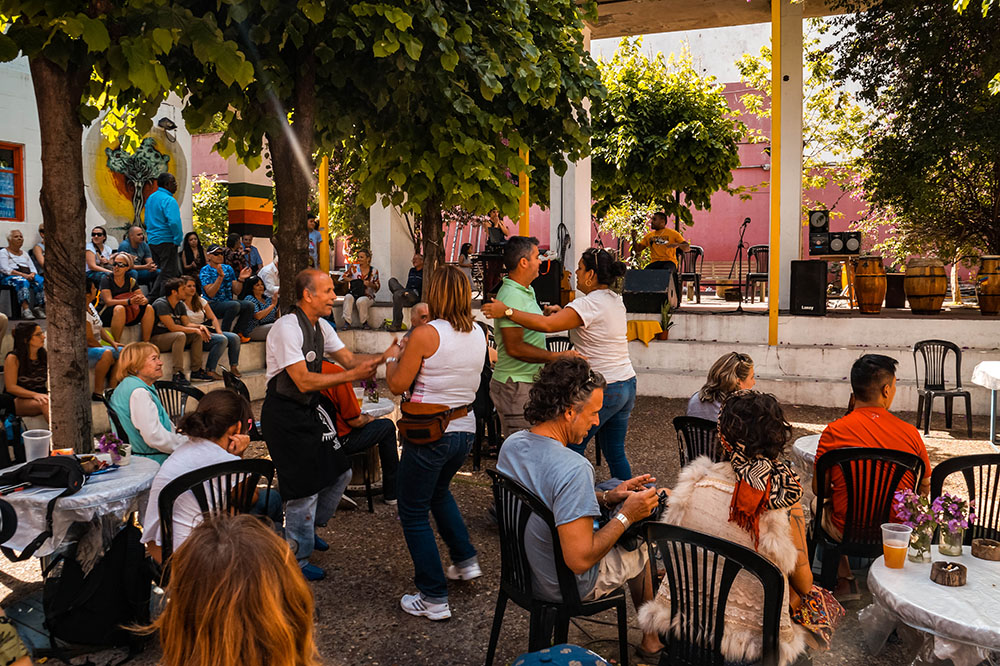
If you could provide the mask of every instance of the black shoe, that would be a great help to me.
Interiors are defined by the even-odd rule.
[[[92,393],[92,401],[95,402],[102,402],[104,397],[97,393]]]
[[[191,384],[189,380],[185,376],[182,372],[176,372],[171,380],[175,383],[184,386],[190,386]]]
[[[214,381],[214,378],[210,375],[203,369],[199,369],[192,372],[190,378],[193,381]]]
[[[371,329],[370,325],[366,322],[361,325],[362,330],[371,330]]]

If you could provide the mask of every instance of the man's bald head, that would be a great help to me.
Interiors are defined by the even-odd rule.
[[[427,303],[423,302],[419,302],[412,307],[410,311],[410,315],[411,329],[427,323],[430,319],[429,307]]]
[[[313,293],[316,293],[316,281],[326,274],[317,269],[308,268],[301,271],[297,274],[294,285],[294,292],[297,301],[301,301],[304,296],[304,292],[307,290]]]

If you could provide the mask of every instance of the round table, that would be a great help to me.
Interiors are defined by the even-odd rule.
[[[972,374],[971,381],[976,384],[984,387],[990,389],[991,393],[990,402],[990,429],[989,440],[992,445],[996,445],[997,392],[1000,388],[1000,361],[985,361],[976,365]]]
[[[66,540],[69,529],[76,522],[88,523],[96,516],[112,515],[121,520],[134,511],[145,509],[145,505],[152,482],[160,466],[155,460],[141,456],[132,456],[130,463],[111,472],[89,476],[80,490],[75,494],[59,499],[55,505],[53,515],[53,535],[35,553],[36,558],[53,554]],[[46,529],[46,511],[49,501],[61,493],[63,489],[36,487],[3,496],[14,509],[18,517],[18,527],[13,537],[3,545],[20,552]]]
[[[396,403],[392,399],[381,397],[377,403],[368,402],[367,397],[361,405],[361,412],[377,418],[392,414],[397,408]],[[363,495],[365,491],[364,483],[363,462],[364,458],[357,456],[352,463],[352,477],[347,489],[352,496]],[[373,491],[381,491],[381,471],[380,460],[377,446],[370,446],[365,455],[372,475],[371,483]]]
[[[924,653],[942,660],[951,659],[955,666],[974,666],[988,658],[993,650],[995,660],[1000,656],[1000,605],[1000,563],[973,558],[967,545],[962,557],[944,557],[932,546],[933,560],[958,562],[968,567],[968,581],[965,586],[951,587],[939,585],[930,580],[930,564],[907,562],[902,570],[885,568],[883,557],[876,560],[869,570],[867,584],[873,596],[873,604],[862,612],[861,623],[870,647],[880,648],[897,623],[901,622],[927,634]]]
[[[808,435],[796,439],[791,450],[790,461],[792,467],[799,477],[803,487],[802,505],[808,521],[811,512],[810,508],[814,497],[812,489],[812,481],[814,474],[816,453],[818,446],[820,435]]]
[[[396,404],[392,399],[381,397],[377,403],[368,402],[367,397],[361,406],[361,412],[376,418],[390,414],[396,409]]]

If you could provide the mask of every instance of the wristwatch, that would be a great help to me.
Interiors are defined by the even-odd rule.
[[[386,363],[393,363],[398,362],[398,357],[393,356],[391,357],[387,357],[385,360]]]
[[[512,317],[514,311],[513,309],[508,307],[504,312],[504,316],[508,318]]]
[[[628,528],[631,522],[625,514],[621,512],[619,512],[613,517],[617,520],[622,524],[624,529]]]

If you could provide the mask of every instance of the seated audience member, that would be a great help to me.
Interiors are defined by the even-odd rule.
[[[108,402],[118,417],[125,432],[121,434],[130,444],[134,454],[148,457],[160,463],[186,439],[177,434],[166,410],[159,398],[154,383],[163,377],[163,364],[157,347],[150,342],[134,342],[125,346],[120,355],[117,373],[119,383]]]
[[[45,309],[44,280],[28,253],[22,250],[23,234],[18,230],[12,230],[7,234],[8,247],[0,249],[0,284],[14,286],[21,308],[21,319],[46,318]]]
[[[180,292],[187,311],[188,323],[195,326],[204,325],[209,329],[211,336],[205,369],[206,374],[213,379],[222,379],[214,372],[224,350],[228,348],[229,371],[237,377],[242,377],[238,366],[239,362],[241,341],[236,333],[223,330],[219,321],[208,302],[198,293],[197,282],[196,278],[186,275],[181,278],[185,282]],[[192,374],[198,369],[194,366],[192,361]]]
[[[247,258],[246,250],[239,235],[234,233],[230,233],[227,238],[224,259],[225,263],[230,266],[237,275],[245,268],[249,266]]]
[[[114,340],[121,341],[125,326],[141,324],[141,340],[148,341],[152,333],[154,321],[154,314],[146,296],[142,292],[135,278],[129,275],[133,265],[131,255],[121,251],[113,256],[113,273],[100,277],[100,304],[97,308],[104,326],[109,327]]]
[[[169,483],[184,474],[215,464],[239,460],[250,443],[248,428],[253,416],[249,403],[241,395],[227,389],[217,389],[206,394],[199,402],[196,410],[185,415],[179,426],[179,432],[188,438],[163,463],[152,482],[145,514],[142,540],[154,561],[161,562],[162,538],[158,503],[160,494]],[[183,493],[173,503],[172,534],[172,549],[175,553],[191,532],[202,520],[202,512],[192,493]],[[251,513],[270,516],[276,513],[280,524],[280,500],[276,491],[268,493],[255,492],[255,505]]]
[[[192,231],[184,235],[183,245],[180,255],[182,270],[182,274],[191,276],[198,279],[201,270],[207,263],[207,259],[199,237],[196,232]]]
[[[44,236],[44,224],[38,226],[39,239],[35,246],[30,251],[32,259],[40,275],[44,275],[44,253],[45,249]]]
[[[532,427],[509,436],[501,448],[496,469],[525,487],[553,512],[561,545],[561,553],[555,551],[549,526],[535,514],[529,518],[525,535],[525,548],[531,568],[532,584],[535,595],[550,601],[561,601],[561,595],[554,558],[560,556],[575,575],[581,600],[594,600],[628,583],[636,607],[653,598],[653,587],[647,549],[643,546],[630,551],[616,544],[629,524],[648,517],[658,503],[657,491],[644,485],[656,480],[646,474],[623,482],[611,491],[596,492],[593,466],[587,458],[569,449],[568,445],[582,442],[592,426],[597,425],[606,382],[582,357],[567,357],[551,362],[542,368],[531,390],[524,412]],[[640,647],[640,655],[653,655],[662,648],[656,631],[645,632]],[[618,514],[596,532],[593,523],[601,514],[601,503]]]
[[[151,251],[145,239],[145,232],[140,226],[131,226],[125,238],[119,245],[118,251],[132,255],[134,267],[132,273],[140,285],[151,286],[155,281],[158,274],[157,266],[153,260]]]
[[[92,398],[98,402],[102,399],[105,383],[112,371],[114,364],[118,358],[122,345],[116,341],[104,327],[94,304],[98,297],[98,292],[95,284],[88,281],[88,296],[86,312],[85,336],[88,349],[87,353],[89,366],[94,372],[93,394]]]
[[[460,251],[459,259],[457,264],[460,269],[472,283],[472,266],[473,266],[471,258],[472,248],[472,244],[467,242],[462,245]]]
[[[389,418],[375,418],[362,412],[351,383],[346,382],[324,390],[322,394],[327,398],[336,411],[336,428],[337,436],[341,443],[341,451],[348,455],[364,452],[373,446],[378,446],[383,479],[383,501],[389,505],[396,505],[396,474],[399,461],[395,423]],[[329,374],[343,372],[342,368],[328,361],[324,361],[322,371]]]
[[[320,264],[319,258],[322,244],[322,235],[319,230],[318,219],[311,215],[307,218],[309,267],[315,268],[319,268]]]
[[[164,282],[164,296],[156,300],[153,305],[156,316],[153,334],[150,340],[161,352],[171,351],[174,370],[173,381],[183,385],[189,384],[183,372],[185,346],[190,348],[191,372],[191,381],[208,381],[219,379],[218,375],[208,373],[202,369],[202,356],[204,345],[210,348],[210,355],[221,356],[222,350],[226,343],[225,338],[219,337],[213,338],[211,331],[204,325],[191,324],[187,316],[187,310],[181,290],[186,290],[183,278],[170,278]]]
[[[925,446],[917,428],[893,415],[889,411],[896,393],[896,360],[885,355],[867,354],[856,360],[851,370],[852,402],[849,414],[827,425],[821,435],[816,454],[817,464],[825,453],[844,447],[879,448],[913,453],[921,458],[925,467],[918,491],[926,496],[930,489],[931,466]],[[845,481],[839,469],[832,469],[829,474],[822,518],[823,529],[835,541],[842,537],[847,509],[847,491]],[[846,557],[842,557],[839,564],[837,594],[846,600],[855,598],[857,587]],[[899,484],[899,489],[915,487],[912,475],[908,472]],[[819,479],[814,475],[813,482],[814,490],[818,487]]]
[[[260,270],[263,266],[263,262],[260,254],[256,247],[254,247],[253,242],[254,237],[253,234],[243,234],[241,239],[248,265],[250,266],[253,275],[257,275]]]
[[[321,666],[314,640],[314,601],[307,584],[297,572],[296,563],[287,543],[258,518],[246,515],[234,516],[225,515],[209,518],[192,530],[184,544],[171,558],[171,576],[166,590],[169,601],[163,612],[144,633],[159,633],[163,666]]]
[[[104,227],[98,226],[92,229],[90,242],[86,244],[85,251],[86,262],[85,267],[87,278],[98,283],[103,276],[112,274],[112,258],[113,250],[107,243],[107,233]]]
[[[275,252],[271,263],[264,266],[259,271],[258,276],[264,283],[266,293],[271,299],[276,299],[279,293],[280,285],[278,266],[278,257],[277,252]]]
[[[245,287],[249,293],[245,299],[253,305],[254,313],[248,326],[248,332],[250,340],[258,341],[265,340],[272,324],[278,319],[278,301],[268,296],[263,281],[257,276],[252,276],[248,279]]]
[[[227,331],[234,330],[246,342],[245,333],[253,313],[253,305],[245,300],[236,300],[236,296],[240,295],[243,291],[245,281],[250,275],[250,269],[246,267],[237,275],[231,266],[223,262],[225,250],[216,244],[211,244],[207,252],[208,264],[201,269],[200,278],[203,294],[213,307],[214,312],[221,318],[223,330]]]
[[[353,324],[353,308],[357,305],[361,328],[367,330],[371,328],[369,321],[369,311],[375,300],[375,296],[380,286],[380,279],[378,271],[371,264],[372,254],[364,248],[356,252],[357,262],[348,265],[339,281],[349,283],[349,290],[343,299],[342,313],[344,321],[343,330],[349,330]]]
[[[814,587],[807,555],[804,517],[800,500],[803,490],[796,474],[782,461],[792,430],[774,396],[750,391],[735,393],[727,399],[719,416],[720,441],[732,459],[714,464],[706,455],[695,459],[681,471],[661,521],[725,539],[755,551],[773,563],[786,578],[779,629],[779,662],[783,666],[793,663],[805,649],[808,631],[792,619],[807,611],[811,596],[824,594]],[[762,596],[759,582],[745,571],[737,575],[727,601],[721,650],[727,663],[749,664],[759,660],[761,649]],[[640,608],[639,619],[642,630],[666,635],[671,628],[670,589],[665,578],[654,601]]]
[[[395,332],[402,330],[402,313],[404,307],[411,307],[421,300],[424,258],[418,253],[414,253],[412,260],[412,267],[409,271],[405,288],[394,278],[390,278],[389,283],[393,304],[393,317],[391,325],[388,330]]]
[[[42,416],[49,421],[49,401],[47,379],[47,359],[45,347],[45,333],[38,324],[31,322],[21,322],[15,328],[13,334],[13,350],[7,354],[4,366],[4,381],[6,393],[13,397],[16,414],[20,416]]]
[[[411,330],[429,322],[430,318],[429,308],[426,302],[419,302],[410,309],[410,330]],[[406,334],[410,334],[408,330]]]
[[[689,398],[686,415],[718,422],[719,411],[727,396],[738,390],[749,390],[755,386],[754,365],[750,356],[736,352],[730,352],[716,360],[710,368],[707,380],[700,390]]]

